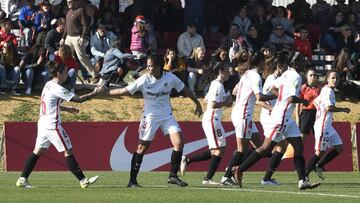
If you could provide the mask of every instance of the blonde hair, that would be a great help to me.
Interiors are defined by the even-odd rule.
[[[196,63],[200,61],[199,57],[198,56],[201,50],[202,51],[203,51],[205,55],[205,49],[201,47],[197,47],[195,48],[194,48],[190,57],[190,58],[194,59],[194,60]]]

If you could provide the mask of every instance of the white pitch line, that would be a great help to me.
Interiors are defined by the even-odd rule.
[[[264,193],[271,193],[284,194],[305,195],[321,196],[334,197],[338,197],[351,198],[360,199],[360,196],[351,195],[335,194],[322,193],[300,192],[281,191],[265,190],[247,189],[241,188],[237,189],[233,188],[218,188],[220,187],[208,188],[190,187],[186,188],[188,189],[199,190],[214,190],[212,189],[227,191],[247,192]]]

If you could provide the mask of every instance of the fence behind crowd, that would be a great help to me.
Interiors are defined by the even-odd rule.
[[[62,125],[71,138],[73,149],[81,166],[84,170],[105,171],[128,171],[130,167],[132,154],[136,148],[138,141],[138,122],[67,122]],[[28,155],[33,149],[36,139],[37,127],[35,122],[5,122],[5,171],[21,171],[23,166],[24,161]],[[169,171],[172,146],[169,140],[159,130],[156,137],[151,145],[149,150],[145,156],[142,166],[142,170],[147,171]],[[325,168],[329,171],[353,171],[351,133],[351,124],[348,122],[335,122],[334,127],[339,133],[344,143],[344,152]],[[180,122],[185,140],[184,155],[196,153],[206,150],[208,147],[206,139],[201,126],[201,122]],[[62,171],[67,170],[66,164],[62,153],[58,153],[52,145],[47,154],[39,160],[35,170],[46,171]],[[226,152],[218,170],[224,170],[236,147],[235,132],[231,122],[224,122],[225,133],[227,145]],[[309,159],[314,152],[314,136],[309,136],[305,143],[305,158]],[[284,159],[280,165],[279,171],[294,171],[293,159]],[[193,163],[188,167],[189,171],[206,171],[208,167],[208,162]],[[250,171],[265,171],[268,160],[267,158],[262,160],[252,167]],[[261,134],[262,132],[261,124],[257,123],[256,124]],[[357,124],[357,135],[360,135],[359,129],[359,124]]]

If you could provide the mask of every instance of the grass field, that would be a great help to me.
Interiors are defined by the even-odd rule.
[[[35,188],[29,189],[16,188],[15,183],[20,173],[8,172],[0,172],[0,193],[1,195],[0,202],[134,202],[138,203],[145,202],[165,202],[169,203],[182,202],[206,203],[217,202],[299,202],[314,202],[319,203],[324,202],[328,203],[333,202],[360,202],[360,175],[358,172],[350,173],[326,173],[326,179],[319,188],[311,190],[301,191],[297,189],[297,176],[295,172],[281,172],[274,175],[282,184],[281,186],[261,186],[259,183],[263,174],[253,172],[244,174],[244,188],[239,188],[238,186],[228,187],[215,186],[211,187],[206,187],[200,184],[205,173],[195,172],[187,173],[183,179],[189,183],[189,187],[183,189],[166,183],[168,173],[162,172],[146,172],[140,173],[138,180],[145,187],[138,189],[125,188],[128,180],[128,172],[87,172],[86,175],[100,175],[100,178],[93,187],[85,189],[81,189],[78,183],[72,175],[68,172],[34,172],[29,179]],[[218,172],[213,180],[219,180],[222,174]],[[309,177],[318,182],[318,178],[313,174]]]

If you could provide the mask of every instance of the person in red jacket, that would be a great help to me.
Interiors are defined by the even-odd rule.
[[[306,56],[309,61],[311,61],[312,57],[312,47],[311,43],[308,38],[308,30],[307,26],[303,26],[305,25],[301,26],[300,27],[300,34],[299,36],[295,38],[295,46],[297,51],[298,51],[305,56]]]
[[[15,47],[19,46],[18,45],[18,43],[16,37],[13,33],[11,33],[12,26],[10,20],[8,19],[3,19],[0,23],[1,24],[0,37],[0,48],[1,50],[3,46],[6,42],[11,41],[12,41]]]

